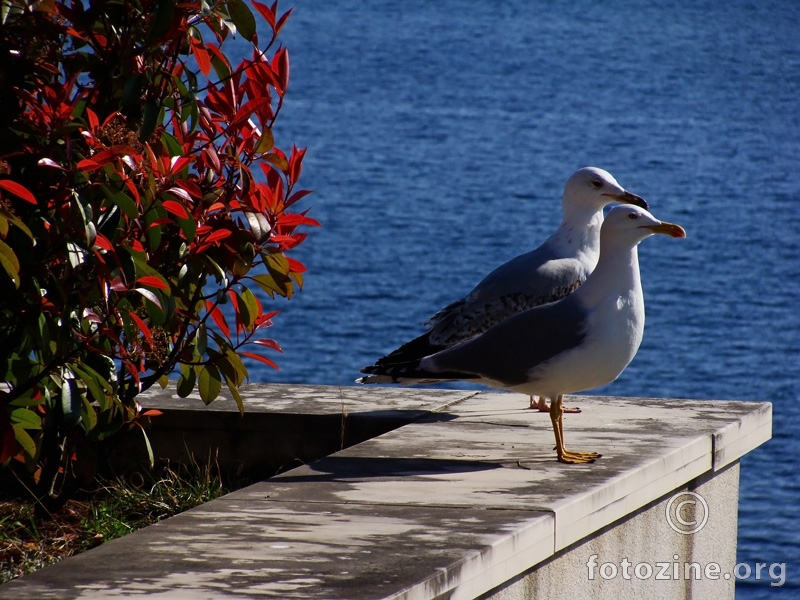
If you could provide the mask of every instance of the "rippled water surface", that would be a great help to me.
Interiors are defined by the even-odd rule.
[[[772,401],[774,409],[774,439],[742,460],[738,560],[749,562],[786,562],[786,585],[770,588],[769,581],[738,583],[737,598],[800,598],[800,489],[796,437],[800,423],[800,310],[800,44],[797,40],[800,2],[617,2],[593,3],[425,1],[379,2],[299,0],[282,37],[292,57],[292,83],[276,132],[278,146],[308,146],[302,183],[315,191],[306,204],[323,224],[294,255],[308,266],[306,289],[283,307],[271,332],[285,348],[279,372],[252,367],[253,381],[351,385],[360,368],[421,331],[421,322],[442,306],[464,294],[496,265],[539,244],[559,224],[562,183],[578,167],[592,164],[609,170],[624,187],[647,198],[655,215],[686,227],[688,239],[650,238],[639,248],[648,319],[643,345],[631,366],[601,393],[635,396]]]

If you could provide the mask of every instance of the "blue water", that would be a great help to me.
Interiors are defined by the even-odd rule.
[[[535,247],[559,224],[562,183],[576,169],[590,164],[608,169],[625,188],[647,198],[655,216],[684,225],[688,239],[650,238],[639,247],[648,318],[644,341],[636,359],[617,381],[599,391],[616,395],[772,401],[774,412],[774,439],[742,460],[738,553],[741,562],[785,563],[786,584],[770,588],[768,578],[737,585],[737,598],[800,598],[800,462],[793,438],[800,427],[800,173],[800,2],[782,2],[551,2],[383,1],[299,1],[282,37],[293,60],[290,90],[275,133],[279,147],[308,146],[302,183],[315,191],[305,203],[323,224],[294,255],[309,267],[304,291],[290,301],[270,305],[284,309],[270,333],[285,347],[278,372],[252,365],[253,381],[351,385],[358,369],[422,331],[420,323],[445,304],[464,295],[488,271],[514,255]]]

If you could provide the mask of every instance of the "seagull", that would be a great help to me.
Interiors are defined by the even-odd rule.
[[[605,170],[594,167],[584,167],[571,175],[564,186],[562,201],[563,219],[559,227],[541,246],[530,252],[517,256],[494,270],[463,298],[450,304],[431,317],[425,324],[428,331],[376,361],[375,367],[380,368],[426,356],[453,346],[482,333],[518,312],[563,298],[580,286],[594,269],[598,259],[600,229],[603,222],[603,209],[609,204],[616,202],[649,208],[644,199],[627,191]],[[532,395],[529,406],[545,413],[549,410],[543,398],[536,400]],[[581,412],[576,407],[565,412]]]
[[[564,445],[562,394],[579,392],[602,386],[615,380],[635,356],[643,336],[645,313],[638,261],[638,244],[651,235],[664,234],[677,238],[687,237],[681,226],[656,219],[647,210],[634,206],[618,206],[611,209],[601,228],[599,258],[596,268],[578,289],[561,300],[517,313],[481,334],[437,352],[402,363],[378,364],[361,370],[372,375],[358,379],[358,383],[411,383],[462,380],[483,383],[493,387],[551,399],[550,414],[556,440],[558,461],[572,464],[592,462],[601,455],[597,453],[569,451]]]

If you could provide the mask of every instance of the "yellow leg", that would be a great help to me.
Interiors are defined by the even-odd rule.
[[[538,410],[540,412],[549,412],[550,409],[544,396],[540,396],[530,395],[530,409]],[[582,413],[581,409],[578,407],[562,407],[564,413]]]
[[[589,463],[602,456],[594,452],[582,452],[568,451],[565,446],[564,442],[563,425],[563,418],[562,395],[559,395],[556,399],[551,401],[550,412],[550,416],[553,427],[556,440],[556,448],[559,462],[574,464]]]

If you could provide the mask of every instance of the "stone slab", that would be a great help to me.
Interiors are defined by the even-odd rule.
[[[240,389],[245,410],[244,416],[226,388],[215,402],[206,406],[197,393],[185,398],[179,397],[172,384],[166,389],[150,389],[138,398],[144,409],[159,409],[163,414],[150,420],[148,435],[154,454],[161,462],[213,464],[230,478],[255,480],[284,471],[385,433],[432,412],[440,411],[475,394],[470,391],[317,386],[249,384]],[[103,445],[102,451],[110,476],[149,469],[149,452],[139,430],[117,436]]]
[[[567,447],[602,452],[603,458],[590,465],[566,465],[556,462],[549,415],[528,410],[526,396],[486,392],[466,397],[462,391],[458,400],[401,428],[261,482],[0,588],[0,598],[112,598],[116,597],[219,598],[393,598],[474,597],[492,590],[582,539],[588,539],[704,473],[713,473],[716,461],[736,462],[738,453],[769,440],[770,404],[580,396],[566,401],[582,406],[583,413],[564,415]],[[339,392],[330,387],[326,392],[332,403]]]
[[[337,386],[251,383],[243,385],[239,390],[247,414],[256,413],[308,415],[335,414],[345,414],[394,415],[399,411],[419,414],[440,411],[454,403],[477,394],[473,391],[417,388],[351,386]],[[138,399],[144,408],[239,413],[239,409],[227,388],[223,387],[218,398],[207,406],[196,391],[185,398],[179,397],[172,382],[163,390],[156,386],[141,394]]]

